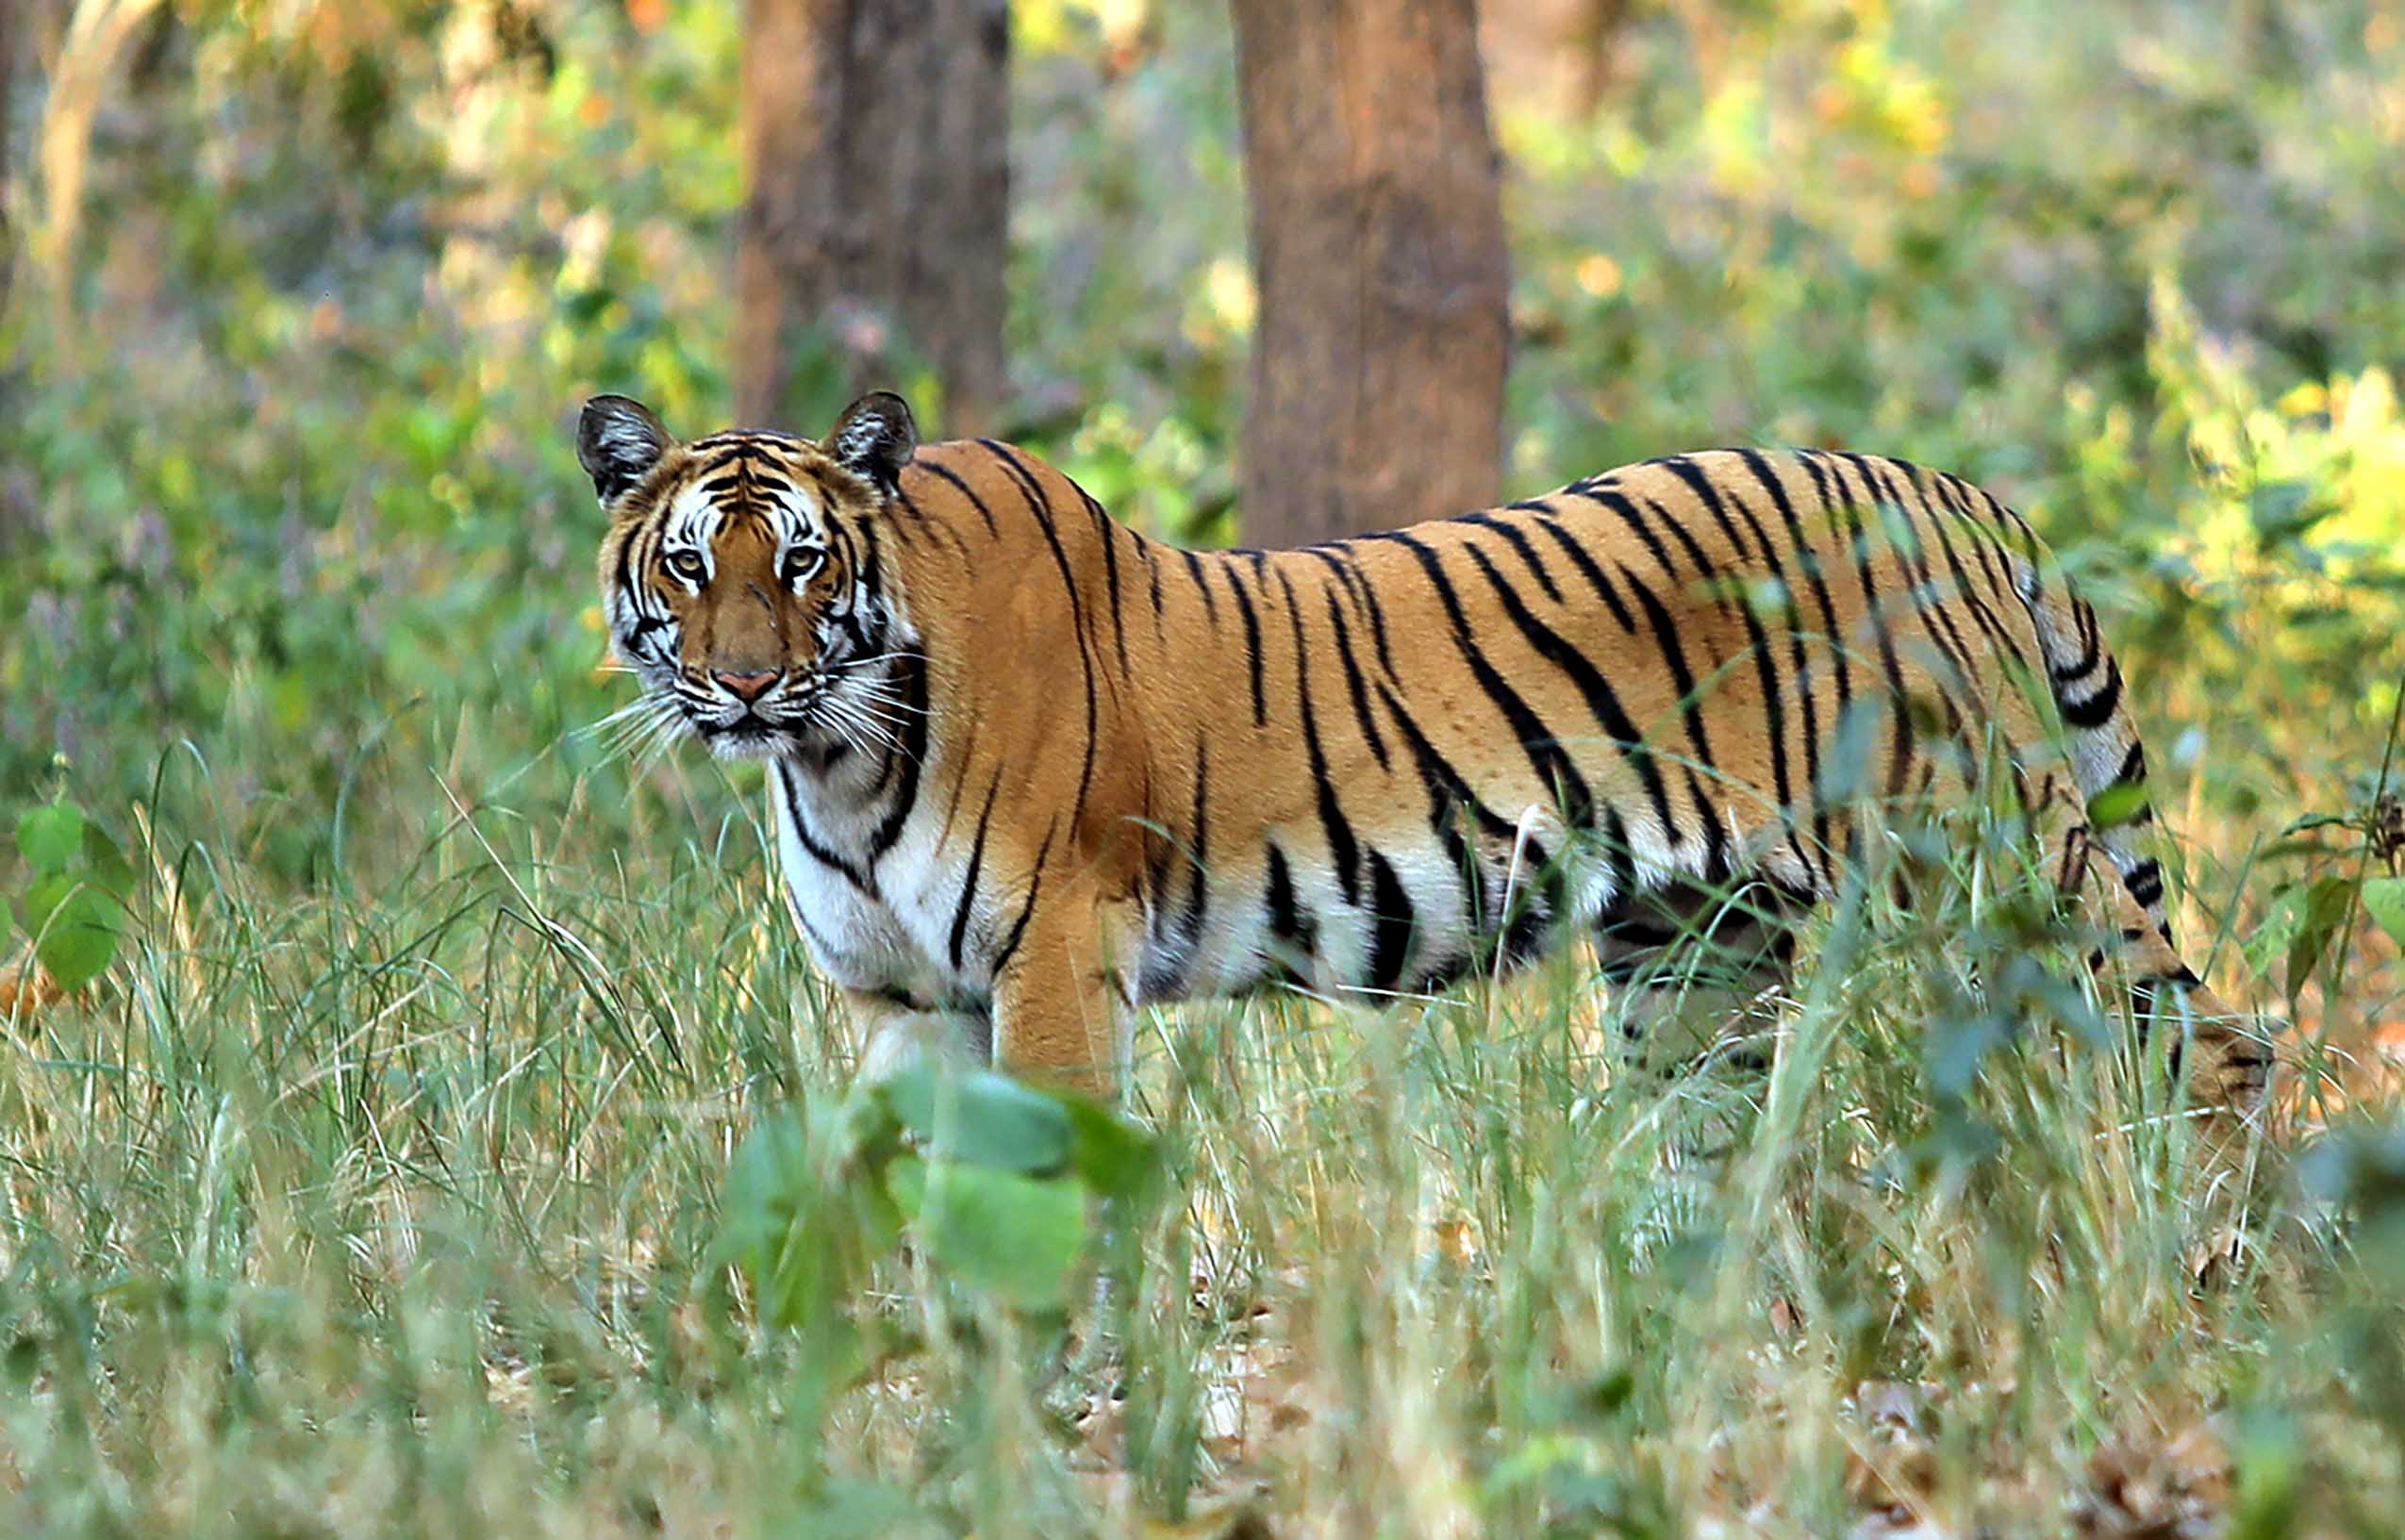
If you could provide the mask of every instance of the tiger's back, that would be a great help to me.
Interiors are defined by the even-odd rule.
[[[1531,954],[1560,926],[1595,923],[1617,906],[1676,881],[1718,885],[1756,875],[1804,900],[1834,891],[1857,805],[1958,788],[1999,750],[2007,766],[2047,748],[2042,726],[2013,672],[2047,678],[2046,652],[2014,573],[2035,585],[2037,546],[2023,525],[1965,485],[1893,462],[1725,451],[1629,468],[1509,507],[1292,552],[1189,553],[1159,546],[1098,519],[1064,482],[1008,449],[975,444],[921,451],[930,486],[1039,524],[1070,560],[1031,563],[1015,581],[1053,590],[1079,633],[1073,658],[1099,703],[1091,754],[1067,689],[1018,745],[1059,765],[1050,802],[1086,809],[1112,898],[1140,915],[1135,999],[1225,992],[1293,971],[1334,988],[1418,990],[1484,963],[1488,943]],[[1003,630],[982,605],[954,604],[978,636]],[[2033,803],[2071,793],[2041,777],[2024,789]]]

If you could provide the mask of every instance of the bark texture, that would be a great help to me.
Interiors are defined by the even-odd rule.
[[[1241,514],[1252,542],[1288,545],[1484,506],[1495,500],[1501,478],[1502,393],[1508,356],[1507,268],[1497,153],[1487,119],[1474,0],[1235,0],[1251,238],[1260,304],[1244,433]]]
[[[32,27],[34,0],[0,0],[0,312],[5,312],[18,254],[18,241],[10,222],[10,192],[17,164],[12,132],[14,102],[11,90]],[[8,361],[0,357],[0,369]]]
[[[1003,338],[1007,208],[1007,0],[749,0],[742,81],[742,134],[748,192],[738,227],[735,404],[745,423],[816,434],[827,424],[800,422],[796,372],[817,348],[827,348],[849,390],[899,387],[913,361],[932,366],[944,389],[938,425],[952,435],[990,432],[1004,402]]]
[[[1533,110],[1557,120],[1582,121],[1593,117],[1613,87],[1620,35],[1628,20],[1630,0],[1479,0],[1484,58],[1495,78],[1502,84],[1499,99],[1517,110]]]

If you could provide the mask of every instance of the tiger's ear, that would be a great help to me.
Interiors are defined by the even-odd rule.
[[[897,488],[899,472],[911,457],[917,443],[917,431],[911,409],[901,397],[889,391],[874,391],[860,397],[845,409],[824,441],[824,446],[838,463],[889,491]]]
[[[580,463],[592,480],[599,499],[605,505],[642,480],[674,441],[655,413],[641,404],[622,395],[603,394],[588,401],[581,411],[577,434],[577,448]]]

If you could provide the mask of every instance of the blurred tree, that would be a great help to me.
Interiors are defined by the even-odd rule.
[[[1599,110],[1612,84],[1618,35],[1629,19],[1632,0],[1479,0],[1483,58],[1498,78],[1509,82],[1508,99],[1512,108],[1534,108],[1559,119],[1584,121]]]
[[[1259,306],[1244,444],[1241,515],[1256,543],[1295,543],[1487,505],[1498,495],[1507,343],[1508,262],[1500,204],[1499,159],[1487,121],[1473,0],[1236,0],[1245,167]]]
[[[5,315],[16,257],[14,234],[10,224],[10,205],[13,195],[12,85],[25,38],[30,33],[34,0],[0,0],[0,315]]]
[[[743,151],[748,190],[738,235],[737,410],[744,422],[815,432],[795,382],[817,350],[833,350],[846,390],[899,384],[909,361],[930,364],[942,389],[941,429],[955,435],[992,431],[1005,393],[1003,343],[1007,220],[1007,0],[750,0],[741,75]]]

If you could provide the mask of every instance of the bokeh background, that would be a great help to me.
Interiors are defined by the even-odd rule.
[[[991,1359],[955,1342],[924,1386],[848,1403],[841,1457],[782,1443],[784,1380],[696,1348],[724,1160],[760,1108],[828,1083],[842,1031],[776,917],[755,827],[757,772],[681,753],[632,761],[579,731],[617,707],[590,569],[601,522],[569,439],[576,404],[604,389],[641,396],[688,436],[735,418],[747,8],[732,0],[11,0],[0,8],[0,816],[70,801],[93,831],[75,858],[0,840],[7,957],[22,959],[66,865],[116,894],[98,977],[66,1002],[27,991],[0,1079],[8,1197],[0,1234],[0,1478],[25,1532],[614,1532],[802,1523],[811,1532],[1129,1532],[1266,1454],[1222,1429],[1227,1396],[1303,1441],[1295,1532],[1817,1533],[1873,1516],[2051,1533],[2078,1500],[2169,1535],[2162,1450],[2232,1406],[2194,1510],[2247,1534],[2382,1532],[2330,1493],[2394,1491],[2405,1391],[2341,1393],[2342,1370],[2397,1364],[2394,1315],[2314,1315],[2310,1248],[2192,1316],[2179,1227],[2059,1163],[2018,1197],[1996,1172],[1814,1199],[1801,1227],[1628,1261],[1618,1198],[1544,1199],[1652,1157],[1584,1145],[1565,1085],[1321,1048],[1286,1014],[1247,1019],[1275,1062],[1169,1098],[1194,1125],[1161,1283],[1139,1285],[1159,1416],[1103,1449],[1138,1476],[1097,1499]],[[1499,487],[1524,495],[1629,459],[1715,443],[1842,445],[1954,469],[2025,510],[2106,612],[2180,852],[2182,926],[2217,985],[2283,1021],[2295,1063],[2282,1115],[2302,1136],[2384,1087],[2401,979],[2372,884],[2397,875],[2405,583],[2405,8],[2393,0],[1489,0],[1477,16],[1509,255],[1507,379]],[[1201,0],[1018,0],[1008,6],[1005,374],[983,424],[1052,458],[1147,534],[1195,545],[1244,540],[1245,407],[1258,327],[1231,10]],[[1861,1037],[1894,1049],[1832,1073],[1825,1170],[1866,1171],[1925,1134],[1919,974],[1898,962]],[[879,314],[846,309],[797,333],[777,390],[784,427],[820,431],[858,384],[892,384],[944,426],[942,351]],[[1959,1391],[1928,1482],[1861,1387],[1903,1385],[1914,1438],[1931,1429],[1924,1376]],[[1251,1301],[1294,1309],[1298,1423],[1265,1397]],[[1523,1128],[1563,1185],[1511,1177],[1502,1125]],[[1596,1238],[1602,1293],[1531,1212]],[[818,1474],[839,1468],[869,1495],[842,1531]],[[1816,1294],[1867,1255],[1889,1258],[1864,1298]],[[2396,1150],[2364,1158],[2361,1192],[2405,1192]],[[1517,1366],[1467,1387],[1445,1378],[1491,1350]],[[2065,1276],[2007,1287],[2065,1234]],[[1178,1325],[1187,1260],[1210,1323]],[[972,1411],[930,1432],[938,1390]]]
[[[1985,482],[2026,510],[2105,595],[2165,764],[2198,776],[2209,809],[2279,828],[2298,812],[2340,807],[2376,763],[2397,687],[2397,550],[2405,536],[2405,422],[2393,373],[2405,351],[2405,22],[2392,4],[1887,4],[1807,0],[1492,1],[1483,17],[1512,262],[1506,489],[1524,494],[1629,458],[1718,442],[1836,444],[1916,457]],[[733,3],[34,2],[13,11],[8,202],[12,235],[0,590],[14,622],[0,673],[0,783],[24,795],[64,760],[97,803],[141,794],[166,749],[191,737],[264,808],[322,809],[368,743],[398,764],[588,766],[563,733],[610,707],[587,566],[598,525],[567,444],[573,406],[595,389],[639,394],[688,434],[730,422],[742,10]],[[1182,541],[1231,542],[1254,293],[1247,255],[1230,17],[1216,4],[1030,0],[1011,8],[1007,392],[992,427],[1060,461],[1123,519]],[[794,428],[823,427],[850,386],[837,326],[794,363]],[[276,816],[260,836],[276,869],[299,877],[326,855],[323,818]],[[893,373],[938,426],[940,385],[900,341]]]

